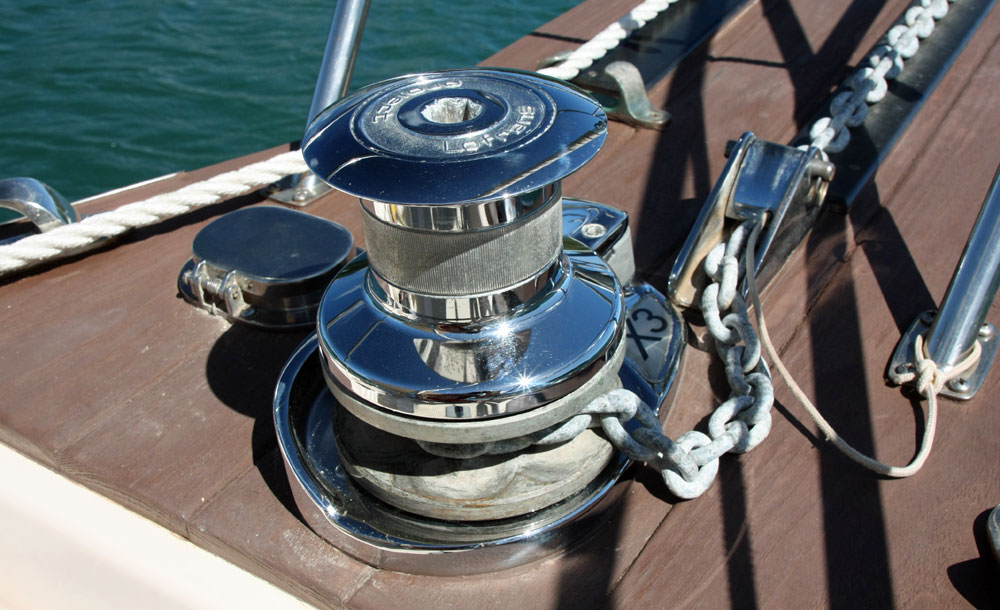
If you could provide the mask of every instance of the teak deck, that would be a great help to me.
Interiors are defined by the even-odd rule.
[[[654,471],[635,469],[618,516],[592,540],[567,554],[504,572],[466,578],[434,578],[379,571],[347,557],[305,528],[294,506],[273,431],[271,403],[277,373],[304,333],[270,333],[227,324],[180,300],[174,283],[196,233],[212,218],[256,200],[254,196],[220,204],[132,234],[118,246],[0,285],[1,441],[319,606],[387,609],[463,607],[558,608],[612,607],[931,608],[997,604],[999,578],[973,524],[1000,501],[1000,375],[995,370],[978,396],[969,403],[942,402],[937,438],[927,466],[910,480],[885,480],[863,471],[823,442],[779,380],[773,430],[767,441],[748,455],[724,457],[715,485],[700,499],[675,504]],[[892,463],[906,463],[914,453],[924,405],[882,378],[897,339],[918,313],[939,303],[996,168],[1000,138],[1000,11],[995,10],[982,25],[848,217],[826,213],[766,293],[765,308],[775,340],[802,385],[849,442]],[[908,3],[900,0],[877,2],[763,0],[749,5],[651,91],[653,100],[673,112],[673,123],[662,133],[612,123],[606,147],[592,163],[564,183],[565,194],[611,204],[629,211],[639,269],[662,291],[671,262],[724,163],[724,143],[748,129],[771,141],[788,142]],[[484,62],[530,69],[543,57],[575,46],[624,13],[635,3],[589,0]],[[705,332],[692,315],[691,341],[666,428],[673,435],[699,425],[728,391],[718,363],[696,340]],[[274,154],[271,150],[85,204],[86,213],[112,208]],[[361,240],[357,204],[335,193],[306,209],[343,223]]]

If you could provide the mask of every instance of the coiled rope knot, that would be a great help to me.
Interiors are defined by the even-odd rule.
[[[911,373],[899,376],[899,380],[904,383],[914,382],[914,386],[919,393],[925,396],[936,395],[942,391],[946,383],[965,374],[978,364],[982,350],[980,343],[976,341],[968,355],[956,365],[945,370],[941,369],[932,359],[928,357],[924,348],[924,335],[918,335],[915,340],[914,349],[915,358],[913,363],[915,370]]]

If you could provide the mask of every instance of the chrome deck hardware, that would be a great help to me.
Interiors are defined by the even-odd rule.
[[[322,112],[307,132],[302,151],[312,170],[336,188],[359,197],[367,251],[343,268],[320,301],[316,337],[302,347],[283,373],[275,403],[278,437],[307,522],[341,547],[376,566],[430,573],[468,573],[520,564],[553,551],[552,543],[592,518],[628,461],[592,429],[562,444],[466,459],[444,458],[423,450],[427,443],[459,448],[508,441],[565,422],[601,394],[624,385],[655,406],[669,393],[683,344],[683,327],[676,311],[653,288],[635,282],[627,215],[604,205],[563,198],[560,181],[596,155],[607,133],[604,113],[593,99],[561,81],[519,71],[471,69],[406,76],[369,87]],[[330,392],[315,387],[321,378]]]
[[[758,247],[754,263],[758,284],[764,286],[781,262],[783,256],[789,254],[808,231],[819,212],[827,187],[834,174],[834,166],[823,159],[817,149],[802,150],[762,140],[748,132],[727,148],[728,162],[702,209],[678,257],[669,277],[669,295],[675,304],[684,308],[693,304],[704,282],[699,269],[711,248],[727,239],[730,221],[763,220],[766,227]],[[766,263],[770,259],[777,259],[779,264],[772,267]]]
[[[65,224],[78,221],[78,216],[74,207],[56,191],[47,185],[33,178],[20,177],[0,180],[0,208],[6,208],[21,214],[43,232]]]
[[[0,239],[0,247],[14,244],[31,235],[45,234],[54,229],[80,222],[81,218],[73,204],[52,187],[34,178],[18,177],[0,180],[0,226],[10,223],[9,232]],[[60,255],[67,256],[80,254],[107,245],[112,238],[100,237],[82,245],[64,246],[60,247]],[[22,223],[23,227],[16,223],[23,218],[32,224]],[[27,251],[31,252],[30,246]]]
[[[247,208],[229,213],[215,220],[199,232],[192,245],[193,256],[183,267],[178,278],[178,289],[186,300],[215,314],[220,314],[233,321],[266,328],[292,328],[314,325],[319,301],[325,288],[346,260],[354,255],[353,237],[347,229],[335,223],[286,208],[266,206]]]
[[[371,0],[338,0],[333,16],[326,45],[306,123],[307,128],[321,111],[347,94],[360,45]],[[268,196],[273,200],[296,206],[305,206],[327,193],[331,188],[311,172],[289,176],[274,185],[274,191]]]
[[[998,169],[941,305],[940,312],[926,312],[917,318],[901,339],[891,359],[888,370],[889,379],[898,383],[914,361],[915,339],[917,335],[925,335],[924,349],[926,356],[943,371],[954,370],[956,365],[968,356],[977,341],[982,349],[977,366],[968,374],[950,381],[941,391],[942,395],[961,400],[971,399],[982,385],[995,359],[997,348],[997,329],[985,319],[1000,287],[1000,169]]]

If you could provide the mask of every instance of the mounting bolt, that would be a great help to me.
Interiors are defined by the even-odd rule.
[[[988,323],[984,323],[980,328],[978,334],[981,339],[987,339],[993,336],[994,332],[994,329],[992,325]]]
[[[293,200],[298,202],[302,202],[307,200],[310,194],[304,189],[297,189],[293,195]]]
[[[607,228],[603,225],[599,223],[589,223],[581,226],[581,234],[585,237],[592,239],[600,238],[606,234]]]
[[[921,313],[920,316],[921,322],[929,326],[934,322],[937,313],[933,310],[928,310]]]
[[[970,384],[968,379],[964,378],[957,378],[948,382],[948,387],[953,391],[957,393],[967,393],[970,389]]]
[[[819,157],[811,158],[807,165],[807,172],[810,177],[818,177],[827,182],[832,181],[835,173],[835,168],[834,164]]]

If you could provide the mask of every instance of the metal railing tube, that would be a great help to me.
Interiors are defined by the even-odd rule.
[[[348,91],[370,3],[370,0],[338,0],[334,13],[322,62],[308,116],[307,127],[322,110],[345,95]]]
[[[942,368],[953,366],[969,353],[976,341],[989,309],[1000,286],[1000,167],[977,219],[936,318],[928,333],[926,344],[927,356]]]
[[[306,129],[324,109],[346,95],[349,87],[369,7],[371,0],[339,0],[336,6],[306,123]],[[329,191],[329,186],[308,170],[285,181],[269,198],[291,205],[306,205]]]

